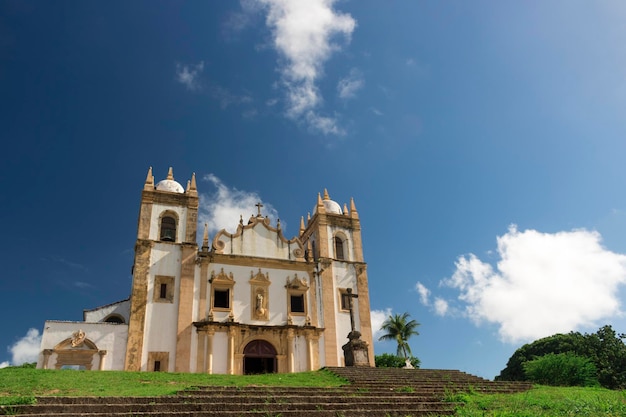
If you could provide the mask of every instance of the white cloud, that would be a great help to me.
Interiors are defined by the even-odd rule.
[[[370,314],[373,337],[373,341],[377,341],[381,334],[382,333],[380,329],[383,323],[388,317],[392,315],[392,308],[387,308],[384,310],[371,310]]]
[[[417,282],[415,287],[420,297],[420,300],[422,304],[428,306],[429,302],[430,290],[424,286],[421,282]]]
[[[278,213],[270,204],[264,203],[259,195],[255,192],[244,191],[229,187],[222,182],[218,177],[213,174],[208,174],[202,179],[213,184],[215,191],[211,194],[200,194],[199,220],[202,225],[207,224],[209,229],[209,233],[213,236],[216,232],[224,228],[231,232],[235,232],[240,220],[241,215],[246,225],[251,215],[257,215],[257,209],[256,204],[260,202],[264,205],[261,211],[264,216],[269,216],[274,224],[278,218]],[[281,224],[283,230],[287,227],[283,221]],[[204,225],[200,230],[204,231]]]
[[[442,283],[459,291],[459,299],[464,303],[467,316],[476,323],[487,321],[498,325],[501,340],[514,343],[528,341],[561,332],[567,332],[584,327],[597,326],[599,322],[621,314],[618,296],[619,285],[626,283],[626,256],[609,251],[602,246],[600,234],[594,231],[576,230],[551,234],[530,230],[519,232],[515,226],[511,226],[508,232],[497,239],[497,251],[500,258],[495,269],[472,254],[458,258],[454,275]]]
[[[253,100],[251,96],[247,94],[238,95],[233,93],[227,89],[218,85],[215,85],[210,88],[210,93],[212,97],[220,102],[220,106],[223,110],[232,105],[236,105],[247,104],[253,102]]]
[[[323,66],[333,52],[341,48],[332,40],[338,35],[343,35],[348,42],[356,26],[355,20],[348,14],[340,13],[332,8],[336,0],[312,0],[302,1],[280,0],[258,0],[267,10],[266,24],[271,29],[273,46],[280,53],[279,69],[281,76],[281,82],[285,90],[287,106],[287,116],[295,120],[303,119],[309,123],[324,120],[322,133],[343,134],[336,120],[318,115],[316,109],[323,101],[316,83],[323,74]],[[315,130],[319,126],[310,124]]]
[[[449,310],[449,306],[447,301],[439,297],[436,297],[433,304],[435,311],[436,314],[440,316],[445,316]]]
[[[359,70],[355,68],[353,68],[348,76],[340,80],[337,85],[337,90],[340,98],[344,99],[348,99],[356,97],[356,92],[362,88],[364,84],[363,76]]]
[[[184,85],[188,90],[193,91],[198,91],[202,89],[201,85],[199,82],[199,75],[203,72],[204,68],[204,62],[200,61],[198,64],[190,66],[178,64],[176,64],[176,80],[180,83]]]
[[[381,116],[384,114],[381,111],[376,108],[373,107],[369,109],[373,112],[371,113],[373,113],[377,116]]]
[[[8,361],[5,361],[0,363],[0,369],[5,368],[11,365],[10,364]]]
[[[316,113],[311,111],[307,113],[306,117],[309,127],[326,135],[331,134],[340,136],[345,134],[344,130],[338,126],[338,121],[334,118],[321,116]]]
[[[41,336],[36,328],[32,328],[27,331],[27,334],[7,349],[12,355],[11,364],[16,366],[21,364],[35,362],[37,361],[41,343]]]

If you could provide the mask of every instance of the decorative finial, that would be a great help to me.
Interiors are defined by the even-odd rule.
[[[349,213],[348,209],[347,204],[344,203],[343,212],[344,215],[348,215]]]
[[[188,179],[186,186],[186,193],[189,193],[190,191],[190,182]]]
[[[311,216],[310,212],[307,212],[307,225],[309,221],[310,223],[311,217]]]
[[[203,248],[206,247],[208,247],[208,225],[206,222],[204,225],[203,243]]]
[[[277,226],[276,228],[280,230],[281,226],[280,223],[280,219],[277,219]]]
[[[197,195],[197,187],[195,173],[194,171],[191,178],[188,192],[192,195]]]
[[[149,168],[144,186],[144,190],[154,190],[154,177],[152,173],[152,167],[149,167]]]
[[[358,219],[358,214],[354,201],[354,200],[351,196],[350,205],[350,215],[353,219],[354,218]]]
[[[257,207],[258,211],[257,217],[262,217],[261,210],[261,209],[263,206],[264,205],[260,202],[258,202],[255,206]]]
[[[324,191],[324,195],[323,199],[326,200],[330,200],[330,198],[327,190],[325,187]]]
[[[325,207],[322,200],[321,196],[318,192],[318,200],[316,210],[317,213],[325,213]]]
[[[243,225],[243,218],[241,214],[240,215],[240,219],[239,223],[242,227]]]
[[[172,167],[169,167],[168,174],[166,179],[169,180],[174,180],[173,171]]]
[[[305,229],[304,217],[302,216],[301,215],[300,229],[299,233],[301,234],[299,235],[302,235]]]

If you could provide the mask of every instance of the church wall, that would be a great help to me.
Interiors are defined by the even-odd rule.
[[[157,241],[160,240],[159,231],[160,233],[160,221],[161,217],[164,212],[173,212],[177,214],[176,242],[179,243],[184,241],[186,230],[186,221],[187,209],[184,207],[180,207],[169,205],[164,205],[155,203],[151,207],[152,211],[150,219],[149,239]]]
[[[107,317],[111,315],[118,315],[124,318],[125,323],[128,323],[130,314],[130,300],[125,300],[120,302],[119,302],[100,307],[90,310],[84,310],[84,321],[89,322],[98,322],[103,321]]]
[[[213,352],[212,373],[217,374],[226,374],[228,365],[227,361],[228,353],[228,338],[226,332],[216,332],[213,337]]]
[[[301,372],[308,371],[308,365],[307,361],[308,359],[307,346],[307,342],[305,337],[301,336],[294,337],[294,372]]]
[[[177,319],[179,294],[181,247],[171,243],[155,243],[150,260],[151,267],[148,282],[148,289],[146,311],[146,319],[141,370],[147,370],[149,352],[169,352],[168,371],[173,371],[175,364],[174,356],[176,349]],[[172,277],[174,285],[173,294],[171,300],[158,300],[159,293],[154,294],[161,289],[155,287],[157,277]]]
[[[254,226],[254,230],[244,228],[241,235],[233,238],[232,240],[225,235],[220,239],[225,245],[223,253],[228,254],[280,259],[294,259],[293,254],[290,258],[290,252],[298,248],[297,244],[289,244],[280,239],[276,239],[276,232],[267,228],[260,223]]]
[[[102,370],[123,370],[127,338],[128,336],[128,326],[124,324],[102,323],[69,322],[61,321],[46,321],[44,327],[41,344],[40,352],[38,357],[37,366],[38,370],[44,368],[44,356],[43,351],[47,349],[53,349],[58,346],[61,342],[72,338],[73,333],[79,330],[85,331],[85,338],[89,340],[95,344],[98,350],[107,352],[103,357]],[[47,369],[55,369],[55,365],[58,357],[57,353],[52,353],[48,359],[47,365]],[[100,355],[94,354],[92,361],[92,370],[98,370],[100,363]]]
[[[250,284],[251,274],[255,275],[260,271],[258,267],[221,264],[210,264],[209,275],[213,270],[217,276],[223,267],[225,274],[233,273],[234,280],[233,309],[234,321],[248,324],[271,325],[287,325],[288,297],[288,291],[285,287],[288,277],[293,280],[296,274],[300,278],[304,278],[310,287],[308,274],[302,271],[298,271],[279,269],[261,268],[262,274],[268,274],[270,282],[269,288],[269,299],[265,301],[269,313],[268,320],[258,320],[253,317],[252,289]],[[310,312],[311,305],[310,294],[307,294],[306,299],[308,304],[306,309],[307,313],[302,315],[292,314],[293,325],[304,325]],[[223,321],[228,318],[229,312],[214,311],[214,321]],[[207,288],[207,301],[212,297],[212,287],[210,284]],[[207,302],[207,316],[212,303]]]

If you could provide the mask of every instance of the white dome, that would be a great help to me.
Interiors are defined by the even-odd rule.
[[[173,180],[166,179],[161,181],[156,185],[156,190],[163,191],[179,193],[185,193],[184,189],[181,184]]]
[[[326,213],[337,214],[343,214],[342,211],[341,206],[336,202],[332,200],[323,200],[323,202],[325,209]]]

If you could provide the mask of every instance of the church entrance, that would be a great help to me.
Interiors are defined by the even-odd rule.
[[[275,373],[277,372],[276,358],[277,354],[276,349],[269,342],[262,340],[254,340],[246,345],[244,352],[244,374],[252,374]]]

